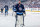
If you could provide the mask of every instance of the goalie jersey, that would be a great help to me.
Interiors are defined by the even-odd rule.
[[[17,15],[23,15],[23,13],[25,13],[24,5],[20,4],[21,5],[17,4],[15,5],[13,11],[14,9],[14,13],[15,11]]]

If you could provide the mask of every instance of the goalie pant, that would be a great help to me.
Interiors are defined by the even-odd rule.
[[[24,25],[24,16],[22,15],[16,15],[16,20],[15,27],[23,27]]]

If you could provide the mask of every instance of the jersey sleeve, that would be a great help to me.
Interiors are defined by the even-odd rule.
[[[13,11],[16,12],[16,6],[17,5],[13,6]]]
[[[23,4],[23,13],[25,13],[25,9]]]

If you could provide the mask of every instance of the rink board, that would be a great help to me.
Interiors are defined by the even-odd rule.
[[[25,8],[25,11],[34,12],[40,12],[40,8]]]
[[[25,11],[34,12],[40,12],[40,8],[25,8]],[[9,11],[12,11],[12,9],[9,9]],[[5,12],[5,9],[4,10]],[[0,11],[1,11],[1,10],[0,9]]]

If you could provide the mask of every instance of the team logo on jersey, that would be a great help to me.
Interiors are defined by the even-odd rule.
[[[19,10],[22,11],[22,8],[20,6]]]

